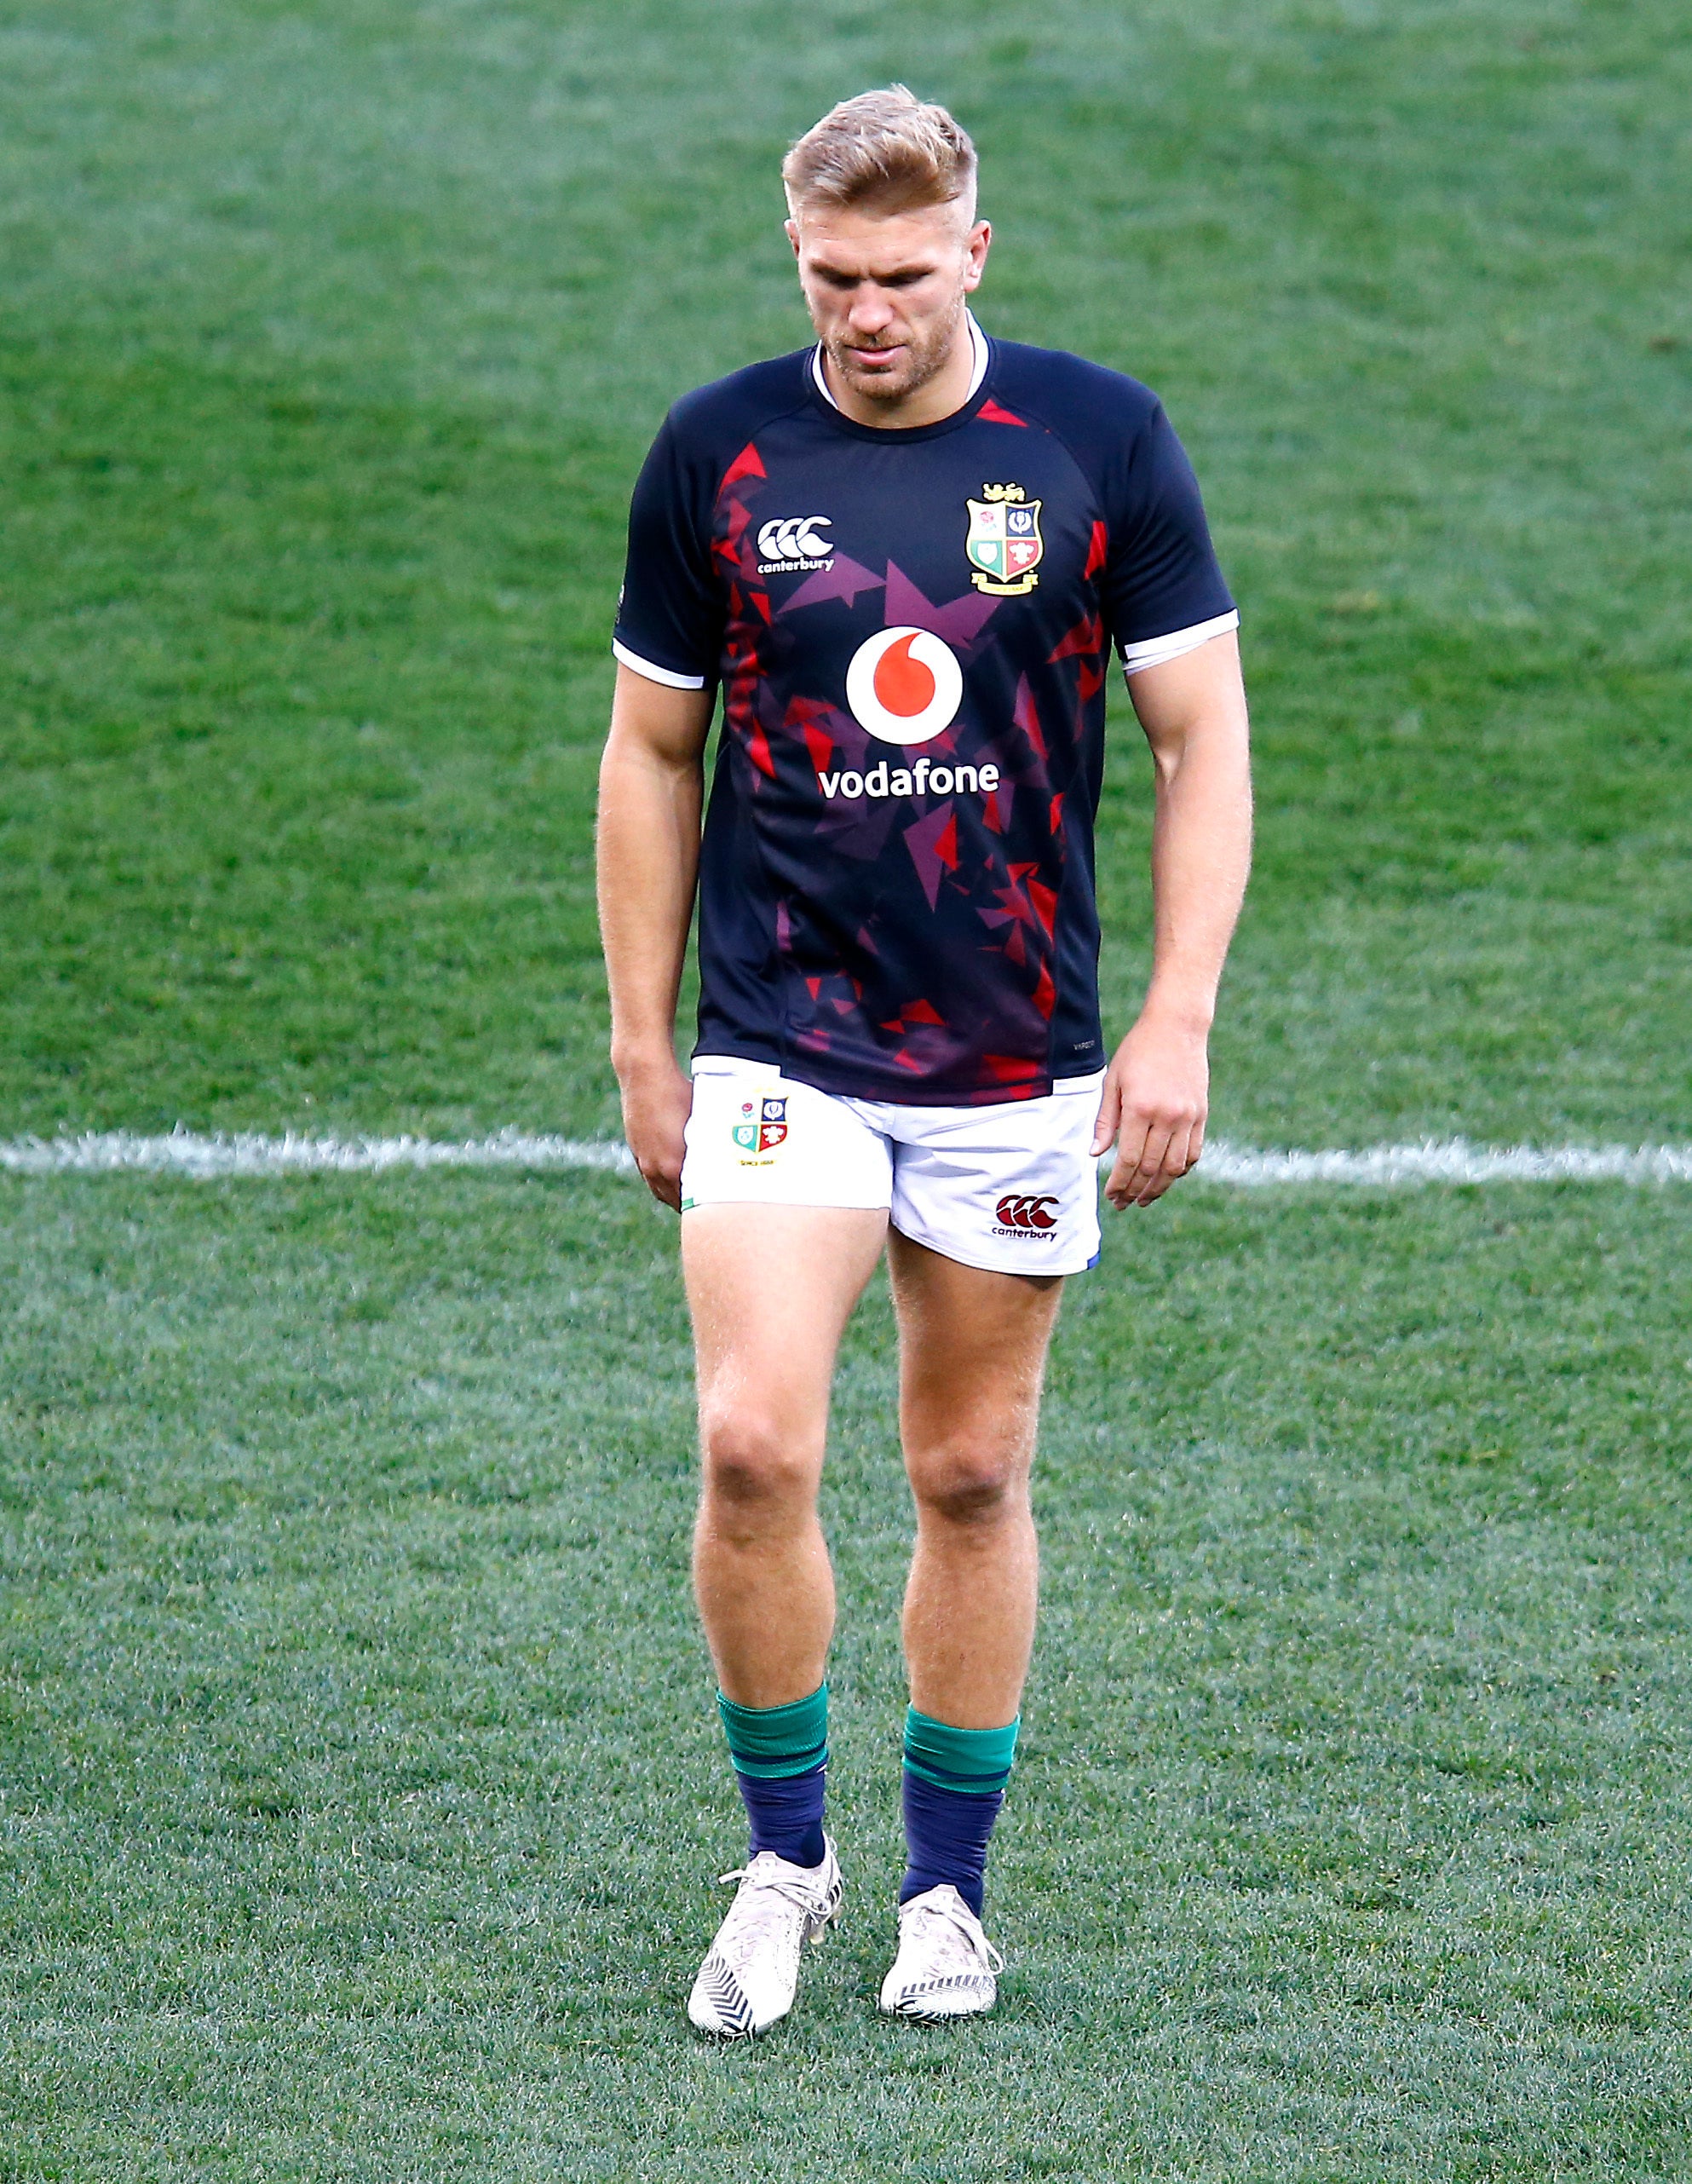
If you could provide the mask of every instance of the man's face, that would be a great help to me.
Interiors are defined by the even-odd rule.
[[[971,222],[970,206],[956,204],[889,214],[832,208],[803,209],[786,225],[797,259],[802,286],[815,330],[834,370],[853,392],[872,401],[899,404],[928,383],[946,364],[958,331],[967,294],[978,286],[991,236],[987,222]]]

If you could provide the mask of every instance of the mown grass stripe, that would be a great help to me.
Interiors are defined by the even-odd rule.
[[[342,1138],[300,1134],[88,1132],[50,1139],[30,1137],[0,1143],[0,1171],[31,1175],[153,1172],[199,1180],[305,1173],[367,1173],[426,1168],[593,1169],[633,1176],[634,1158],[620,1142],[527,1134],[509,1127],[487,1138],[443,1142],[414,1136]],[[1195,1180],[1235,1188],[1322,1185],[1400,1188],[1437,1184],[1470,1185],[1532,1182],[1620,1182],[1638,1184],[1692,1181],[1692,1145],[1485,1147],[1459,1138],[1348,1150],[1263,1150],[1217,1140],[1207,1147]]]

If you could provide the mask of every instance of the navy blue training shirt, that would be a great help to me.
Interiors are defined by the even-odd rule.
[[[1105,1063],[1097,1001],[1093,830],[1102,775],[1107,649],[1114,642],[1129,668],[1158,655],[1157,639],[1230,627],[1238,618],[1213,553],[1193,470],[1155,396],[1139,383],[1067,354],[994,341],[970,400],[938,424],[893,430],[856,424],[821,391],[810,349],[741,371],[679,400],[659,432],[635,489],[615,651],[626,664],[665,684],[722,690],[722,733],[700,853],[699,1052],[763,1062],[830,1093],[906,1104],[972,1104],[1037,1096]]]

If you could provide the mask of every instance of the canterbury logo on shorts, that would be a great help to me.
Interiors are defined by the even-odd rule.
[[[1022,1233],[1033,1237],[1050,1235],[1057,1226],[1061,1201],[1056,1194],[1012,1194],[999,1197],[996,1209],[996,1233]]]

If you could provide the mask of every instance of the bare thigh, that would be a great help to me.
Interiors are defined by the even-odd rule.
[[[1033,1451],[1045,1357],[1061,1302],[1063,1278],[994,1272],[964,1266],[893,1230],[888,1241],[889,1269],[901,1342],[901,1420],[907,1466],[919,1501],[966,1501],[983,1486],[1002,1487],[1026,1469]]]
[[[711,1422],[732,1416],[754,1442],[769,1441],[820,1467],[833,1366],[843,1328],[879,1258],[887,1230],[887,1214],[878,1210],[722,1204],[695,1207],[682,1218],[682,1264],[695,1340],[701,1420],[709,1442]]]

